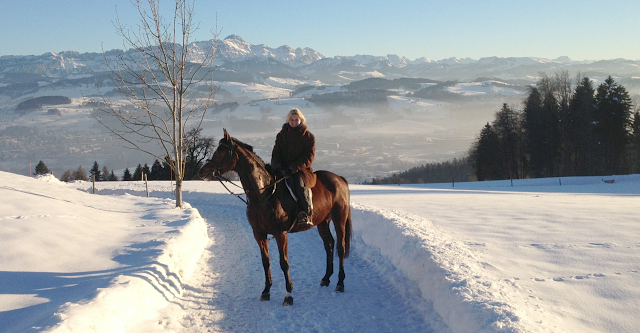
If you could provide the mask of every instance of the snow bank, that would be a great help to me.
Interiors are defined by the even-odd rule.
[[[0,332],[126,332],[143,320],[158,317],[158,312],[183,292],[183,283],[196,269],[197,263],[209,241],[206,223],[197,210],[188,205],[183,209],[176,209],[173,199],[137,197],[129,194],[115,195],[92,195],[76,189],[88,186],[85,181],[67,185],[48,175],[36,179],[0,172],[0,195],[3,199],[0,205]]]
[[[479,268],[482,264],[465,245],[439,230],[429,221],[419,216],[374,208],[352,202],[352,211],[353,219],[358,221],[354,226],[355,237],[360,237],[363,243],[376,249],[398,269],[404,272],[408,279],[417,283],[424,299],[433,302],[433,307],[453,332],[539,332],[546,331],[542,323],[535,324],[527,322],[528,318],[521,308],[516,308],[511,305],[522,303],[517,301],[511,302],[512,292],[505,292],[505,286],[484,278]]]
[[[121,275],[113,279],[108,287],[100,290],[97,296],[88,302],[74,303],[67,303],[62,311],[57,314],[61,320],[59,324],[46,332],[58,333],[69,332],[126,332],[140,322],[146,320],[157,317],[159,310],[165,307],[176,297],[181,295],[183,291],[183,282],[195,269],[198,260],[208,242],[206,224],[196,209],[189,208],[187,204],[184,210],[187,219],[182,221],[170,222],[180,226],[165,239],[159,239],[154,241],[162,244],[158,246],[160,254],[153,262],[143,269],[130,274]]]

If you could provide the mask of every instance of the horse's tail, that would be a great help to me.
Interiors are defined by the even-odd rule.
[[[351,211],[350,207],[348,207],[347,212],[348,216],[347,217],[345,228],[345,258],[349,257],[351,241],[352,237],[352,226]]]
[[[345,258],[349,257],[351,241],[352,239],[352,224],[351,213],[350,200],[348,200],[347,205],[347,217],[345,227]],[[339,177],[348,185],[347,179],[341,176]]]

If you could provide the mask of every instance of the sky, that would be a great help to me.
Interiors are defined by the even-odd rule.
[[[200,24],[195,40],[211,39],[213,31],[218,31],[220,39],[235,33],[251,44],[265,44],[273,48],[285,45],[293,47],[310,47],[327,57],[363,54],[381,56],[393,54],[413,59],[424,57],[437,60],[453,57],[478,59],[484,57],[539,57],[553,59],[564,55],[574,60],[598,60],[622,58],[640,60],[640,2],[636,0],[620,0],[607,2],[592,0],[574,1],[468,0],[344,1],[331,0],[319,1],[266,1],[250,0],[228,1],[210,1],[196,0],[195,5],[196,15],[195,22]],[[113,23],[118,16],[123,23],[135,26],[139,20],[138,12],[129,0],[93,1],[69,0],[31,1],[0,0],[3,16],[0,22],[0,55],[39,55],[44,53],[65,51],[96,52],[123,47],[122,39],[116,32]],[[171,2],[164,0],[163,7],[171,7]]]

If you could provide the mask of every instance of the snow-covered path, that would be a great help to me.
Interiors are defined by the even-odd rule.
[[[422,299],[417,285],[409,281],[378,254],[367,252],[366,248],[354,238],[356,250],[346,261],[346,293],[334,293],[336,273],[329,288],[319,287],[325,268],[325,255],[322,242],[315,229],[308,232],[291,234],[289,238],[291,273],[294,286],[294,307],[281,306],[285,291],[283,276],[278,264],[278,252],[274,240],[270,241],[273,282],[271,302],[260,302],[258,298],[264,284],[263,272],[258,249],[244,214],[245,204],[229,195],[185,193],[185,200],[198,210],[207,221],[211,242],[200,261],[197,270],[185,284],[185,292],[171,306],[166,309],[158,321],[158,331],[169,330],[188,332],[359,332],[365,331],[386,332],[449,332],[428,302]],[[149,323],[143,323],[140,327],[148,331]]]

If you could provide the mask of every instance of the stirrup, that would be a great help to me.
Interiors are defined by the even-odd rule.
[[[313,224],[309,216],[304,212],[299,212],[297,217],[296,224],[299,225],[307,225],[312,226]]]

